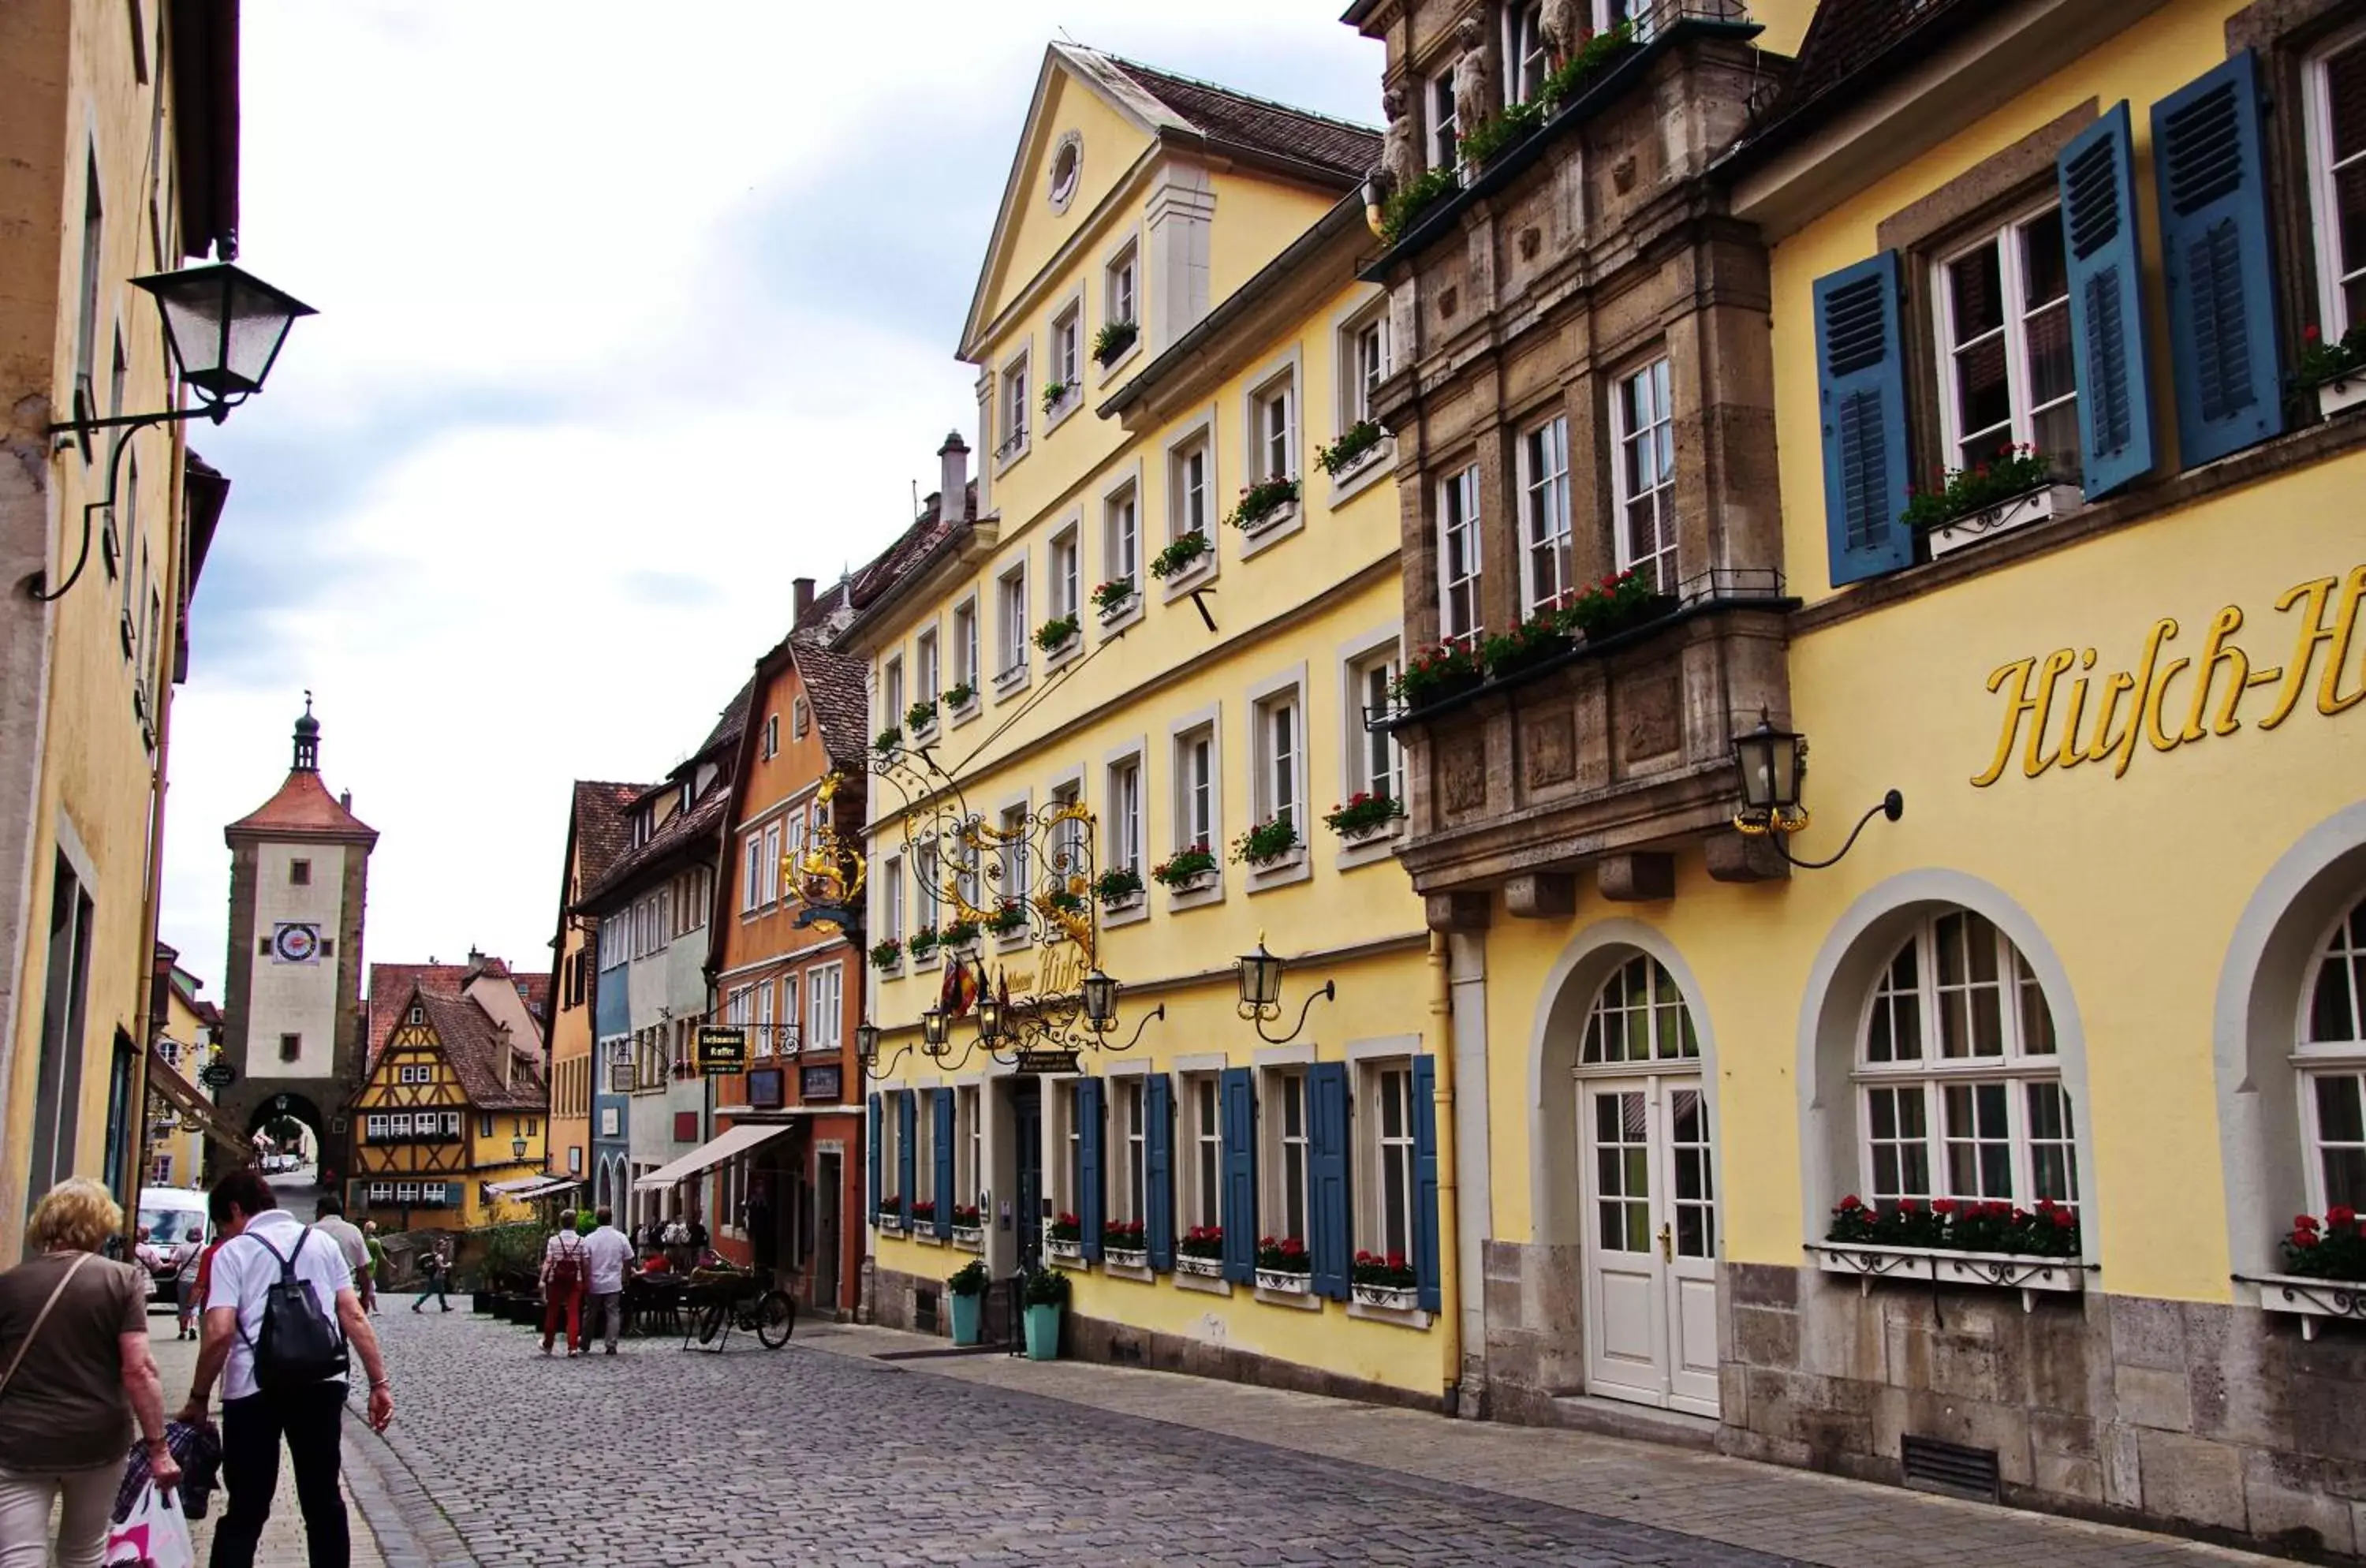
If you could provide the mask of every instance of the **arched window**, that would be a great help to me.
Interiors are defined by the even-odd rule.
[[[1854,1071],[1859,1104],[1861,1189],[1879,1206],[1935,1198],[1994,1200],[2033,1206],[2041,1200],[2075,1208],[2078,1193],[2072,1107],[2061,1082],[2054,1021],[2043,992],[2017,948],[1986,917],[1955,908],[1925,917],[1892,955],[1874,987],[1859,1030]]]
[[[1699,1045],[1694,1024],[1679,989],[1667,969],[1653,957],[1640,953],[1620,966],[1603,987],[1587,1016],[1580,1060],[1583,1066],[1642,1065],[1699,1058]]]
[[[2304,1001],[2296,1065],[2301,1101],[2300,1122],[2307,1147],[2306,1180],[2310,1211],[2318,1214],[2336,1205],[2366,1210],[2366,900],[2349,909],[2320,945]]]

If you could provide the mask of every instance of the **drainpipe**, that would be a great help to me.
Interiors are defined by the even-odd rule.
[[[1454,1414],[1458,1405],[1462,1359],[1459,1267],[1459,1256],[1454,1077],[1455,1051],[1447,934],[1433,931],[1428,935],[1428,1045],[1434,1062],[1434,1111],[1438,1174],[1437,1247],[1440,1290],[1439,1342],[1448,1371],[1444,1392],[1448,1413]]]

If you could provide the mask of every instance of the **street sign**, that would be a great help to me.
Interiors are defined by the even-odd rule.
[[[1022,1074],[1073,1074],[1079,1070],[1080,1052],[1073,1050],[1022,1050],[1018,1053],[1014,1070]]]
[[[748,1061],[746,1030],[733,1026],[702,1026],[697,1032],[697,1063],[702,1073],[711,1075],[737,1073],[745,1070]]]
[[[228,1089],[235,1082],[237,1075],[235,1068],[227,1061],[216,1061],[201,1069],[198,1076],[200,1083],[206,1088],[218,1091]]]

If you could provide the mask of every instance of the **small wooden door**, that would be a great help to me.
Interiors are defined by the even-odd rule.
[[[1578,1111],[1585,1147],[1586,1274],[1584,1288],[1590,1390],[1597,1393],[1715,1416],[1718,1408],[1716,1316],[1716,1218],[1707,1108],[1698,1077],[1655,1075],[1641,1077],[1580,1080]]]

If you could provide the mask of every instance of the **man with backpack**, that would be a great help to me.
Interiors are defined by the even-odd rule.
[[[229,1495],[212,1546],[209,1568],[252,1568],[277,1483],[280,1445],[284,1438],[291,1456],[311,1568],[344,1568],[350,1558],[349,1525],[339,1483],[342,1420],[347,1392],[350,1351],[357,1353],[369,1380],[368,1421],[381,1432],[392,1418],[393,1404],[386,1368],[342,1248],[277,1207],[269,1185],[251,1165],[230,1171],[212,1188],[208,1207],[222,1240],[209,1261],[202,1344],[182,1421],[203,1423],[214,1382],[222,1381],[222,1480]]]
[[[544,1356],[552,1355],[554,1336],[563,1320],[566,1328],[569,1359],[582,1355],[582,1308],[589,1278],[590,1254],[581,1236],[577,1234],[574,1210],[560,1213],[558,1227],[546,1242],[540,1273],[545,1303],[542,1347]]]

